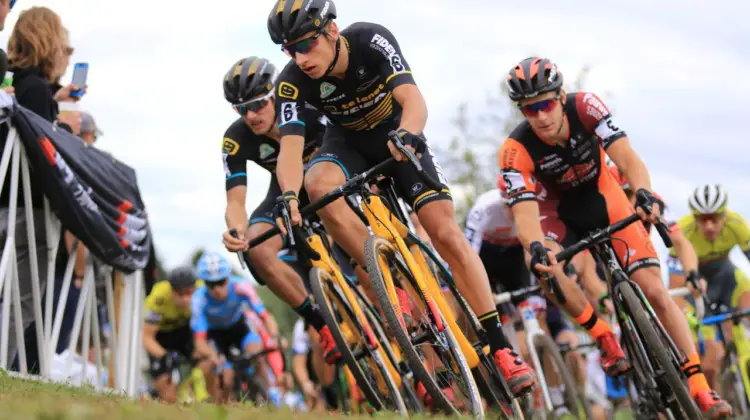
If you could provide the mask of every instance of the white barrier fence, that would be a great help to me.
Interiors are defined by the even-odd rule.
[[[0,368],[7,371],[14,355],[18,353],[20,376],[41,380],[62,380],[72,383],[89,383],[99,389],[108,389],[123,392],[131,397],[136,397],[141,380],[140,363],[144,292],[142,271],[127,275],[110,275],[105,284],[106,321],[109,326],[106,346],[100,339],[104,326],[100,323],[95,281],[96,275],[92,258],[87,254],[86,268],[76,308],[72,330],[69,337],[68,356],[61,373],[53,368],[55,361],[61,361],[55,351],[59,341],[77,252],[76,245],[72,248],[63,276],[57,307],[53,312],[55,280],[55,261],[62,232],[60,221],[52,214],[46,197],[43,204],[44,226],[35,226],[34,211],[31,192],[32,188],[25,150],[14,127],[10,126],[6,143],[0,161],[0,191],[9,179],[10,200],[7,226],[0,226],[0,232],[7,228],[7,238],[1,249],[0,264],[0,297],[1,303],[0,324]],[[36,340],[38,344],[39,375],[26,375],[28,371],[23,329],[33,321],[36,326]],[[46,273],[40,273],[36,235],[39,228],[46,234]],[[23,319],[21,292],[29,282],[31,287],[33,314],[31,319]],[[27,251],[30,265],[29,278],[19,278],[18,254]],[[82,333],[82,370],[71,376],[76,347]],[[91,346],[92,336],[97,381],[91,383],[87,353]],[[25,227],[28,250],[16,246],[18,228]],[[19,184],[23,187],[23,205],[19,207]],[[15,345],[10,343],[11,321],[15,332]],[[19,213],[25,216],[19,224]],[[105,384],[102,378],[106,376],[110,379]],[[42,289],[46,294],[43,306]]]

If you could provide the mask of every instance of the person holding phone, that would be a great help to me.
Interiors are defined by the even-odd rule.
[[[18,103],[58,126],[76,135],[80,132],[81,118],[79,112],[68,112],[60,113],[60,103],[70,103],[78,101],[80,97],[71,97],[71,92],[83,88],[70,84],[62,87],[59,83],[69,64],[69,59],[75,50],[69,45],[68,31],[62,24],[60,17],[51,9],[44,7],[33,7],[21,13],[8,41],[8,50],[9,66],[14,75],[13,85]]]

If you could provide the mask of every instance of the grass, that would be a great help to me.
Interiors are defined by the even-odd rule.
[[[311,420],[322,417],[320,414],[294,414],[290,411],[282,410],[271,410],[239,405],[220,407],[209,404],[201,404],[189,406],[168,405],[153,401],[135,401],[115,394],[107,395],[98,394],[90,387],[77,388],[55,383],[44,383],[14,378],[0,371],[0,419],[27,420],[155,420],[228,420],[250,419],[277,420],[295,418]],[[372,416],[325,415],[327,420],[348,420],[373,419]],[[392,414],[380,413],[373,417],[377,419],[395,419],[400,417]],[[420,415],[411,418],[438,420],[442,418]],[[633,417],[621,412],[616,420],[627,420]]]
[[[59,384],[38,382],[13,378],[4,373],[0,373],[0,419],[27,420],[161,420],[227,420],[251,419],[276,420],[295,418],[306,419],[320,418],[321,414],[294,414],[289,411],[264,409],[238,405],[225,407],[203,404],[188,406],[167,405],[154,401],[135,401],[116,395],[103,395],[95,393],[92,388],[76,388]],[[325,415],[326,419],[342,420],[373,419],[370,416]],[[379,414],[376,418],[398,418],[394,415]],[[427,419],[426,415],[413,418]]]

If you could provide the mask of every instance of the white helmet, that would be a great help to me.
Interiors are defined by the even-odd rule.
[[[728,197],[726,193],[719,184],[706,184],[695,189],[693,193],[689,198],[688,203],[692,213],[697,215],[704,214],[710,214],[721,213],[725,211],[727,205]]]

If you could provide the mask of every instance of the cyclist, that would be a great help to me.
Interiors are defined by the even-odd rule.
[[[311,407],[310,411],[323,411],[327,408],[333,411],[339,410],[339,392],[335,383],[337,367],[323,362],[322,350],[318,344],[318,336],[316,331],[301,319],[294,324],[293,341],[292,373],[306,398],[307,405]]]
[[[213,366],[219,366],[219,355],[209,343],[208,338],[214,342],[219,353],[228,356],[231,347],[235,346],[241,349],[249,356],[256,354],[262,350],[262,344],[259,335],[249,327],[244,312],[246,306],[251,308],[262,320],[266,321],[266,325],[276,336],[275,322],[269,321],[270,316],[249,283],[232,278],[232,268],[228,260],[218,253],[206,252],[200,258],[197,263],[198,276],[206,283],[197,289],[192,298],[192,311],[190,324],[194,334],[195,349],[203,357],[207,357]],[[221,383],[228,385],[230,389],[223,389],[219,401],[228,401],[232,393],[233,373],[231,366],[226,367]],[[256,358],[255,363],[256,372],[266,372],[268,368],[265,358]],[[273,384],[268,383],[269,379],[267,375],[260,375],[270,389]]]
[[[189,323],[191,314],[190,303],[196,284],[197,275],[192,267],[179,267],[168,273],[168,280],[157,282],[146,299],[145,305],[147,310],[143,334],[143,344],[148,354],[150,362],[150,373],[154,381],[153,386],[165,402],[173,403],[177,402],[177,384],[172,382],[172,370],[177,362],[172,354],[176,353],[181,355],[192,364],[196,363],[192,334]],[[202,382],[213,383],[210,379],[212,375],[208,361],[204,360],[198,364],[206,379]],[[195,392],[196,401],[206,399],[207,390],[199,387]]]
[[[566,295],[565,309],[575,316],[575,321],[589,330],[595,337],[610,336],[606,340],[615,341],[611,327],[598,318],[580,291],[571,283],[554,257],[554,253],[585,232],[606,226],[633,214],[634,210],[616,181],[606,168],[605,151],[622,171],[637,193],[637,213],[652,225],[662,211],[663,203],[653,195],[646,167],[630,145],[625,132],[616,126],[609,111],[595,94],[582,92],[568,94],[562,89],[563,77],[555,65],[546,58],[530,57],[523,60],[510,70],[507,80],[510,100],[515,101],[526,118],[510,135],[500,147],[499,161],[503,177],[508,189],[509,201],[522,245],[531,254],[530,267],[535,274],[555,275]],[[688,360],[682,368],[688,378],[690,392],[707,418],[714,419],[731,415],[732,408],[711,390],[700,367],[700,360],[693,344],[687,323],[677,304],[670,298],[661,280],[657,254],[642,223],[637,223],[613,235],[613,247],[630,278],[640,286],[677,346],[687,355]],[[541,183],[557,203],[556,213],[546,213],[541,221],[535,193],[537,183]],[[545,233],[555,233],[557,241],[545,239]],[[616,343],[609,344],[612,351],[623,352]]]
[[[449,265],[462,293],[487,331],[495,362],[508,381],[513,393],[519,396],[532,388],[534,381],[531,370],[512,349],[503,332],[492,298],[487,276],[478,257],[466,240],[454,219],[454,211],[446,181],[423,135],[427,114],[426,105],[394,36],[383,26],[372,23],[356,23],[340,31],[335,21],[337,8],[331,0],[289,1],[279,0],[272,9],[268,22],[269,35],[292,59],[281,72],[277,84],[276,107],[280,122],[282,148],[276,170],[283,197],[290,209],[293,223],[300,223],[297,197],[303,182],[302,145],[308,123],[302,111],[308,103],[323,111],[332,122],[325,135],[323,145],[310,162],[304,180],[310,199],[317,199],[345,182],[349,176],[361,172],[393,155],[400,160],[405,159],[386,138],[390,131],[397,130],[404,142],[418,154],[425,172],[445,185],[439,192],[427,188],[409,166],[402,165],[394,170],[394,179],[400,196],[411,205],[436,248]],[[364,263],[364,243],[369,233],[344,200],[338,200],[319,212],[328,232],[361,267]],[[405,291],[399,289],[399,299],[405,302],[408,297]]]
[[[745,309],[750,308],[750,281],[745,273],[731,262],[728,255],[735,246],[739,246],[746,258],[750,259],[750,228],[747,223],[741,216],[727,208],[728,195],[720,185],[708,184],[697,187],[687,202],[692,213],[678,220],[677,225],[694,249],[697,256],[697,268],[701,275],[707,279],[707,295],[711,301],[730,308]],[[723,349],[715,334],[715,329],[708,327],[699,329],[703,335],[705,348],[704,361],[707,377],[710,370],[714,379],[718,377],[719,364],[723,356]],[[675,254],[680,257],[679,249],[675,247],[670,253],[670,276],[682,277],[686,271],[691,276],[693,266],[688,264],[681,258],[675,258]]]
[[[227,229],[223,235],[224,246],[231,252],[247,251],[252,263],[251,270],[257,282],[267,284],[273,292],[318,330],[328,358],[335,360],[341,354],[336,351],[333,338],[317,309],[312,303],[301,279],[296,268],[276,257],[282,247],[281,237],[275,237],[248,251],[249,242],[273,227],[276,198],[282,193],[274,172],[278,161],[280,146],[280,133],[277,116],[274,108],[274,93],[273,86],[277,73],[275,66],[265,58],[248,57],[241,59],[232,65],[224,77],[223,86],[225,98],[240,116],[224,133],[223,154],[227,200],[226,217]],[[247,176],[246,167],[249,160],[271,172],[271,178],[265,198],[248,219],[245,207]],[[307,162],[320,145],[327,122],[324,116],[310,107],[306,107],[300,111],[304,115],[307,125],[299,163]],[[236,230],[238,237],[233,237],[231,230]]]

